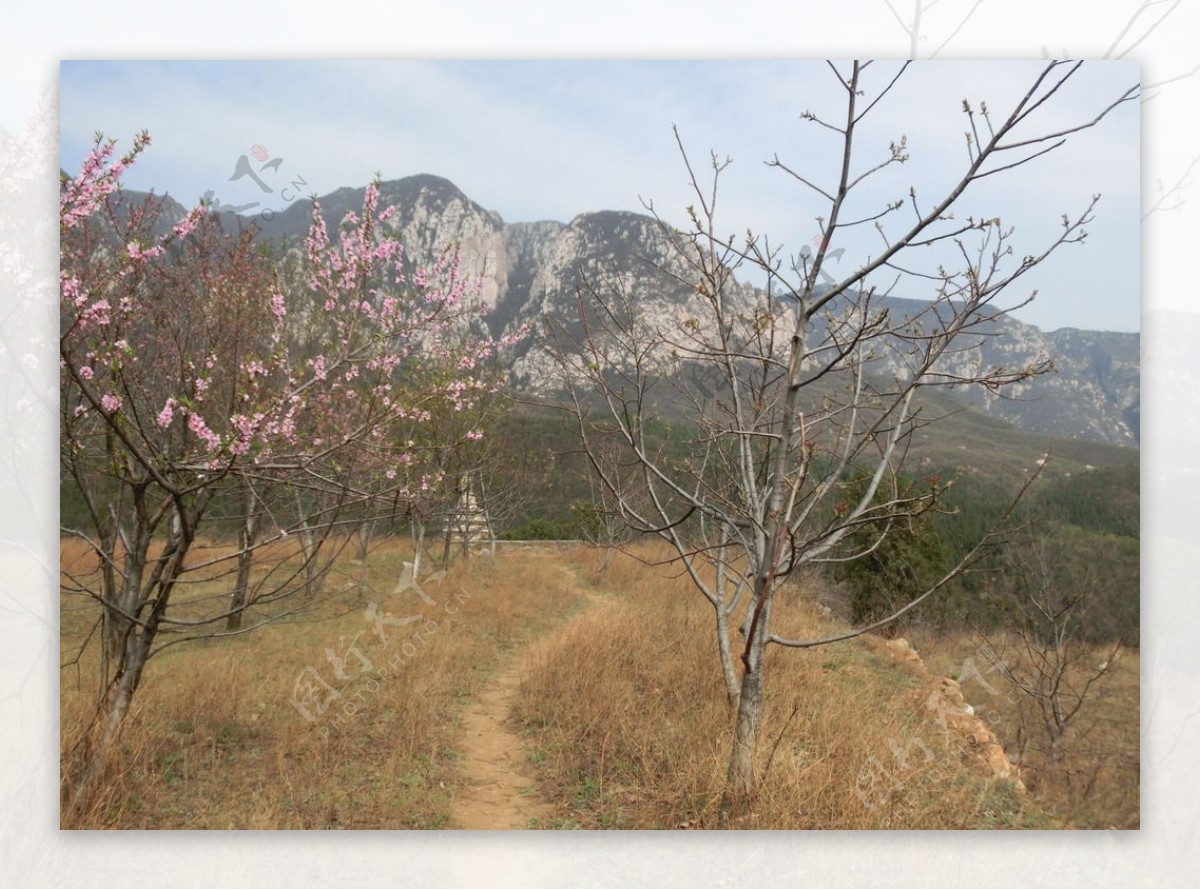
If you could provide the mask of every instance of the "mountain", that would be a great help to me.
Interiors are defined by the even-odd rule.
[[[996,394],[979,387],[958,388],[956,394],[983,411],[1031,431],[1066,437],[1084,438],[1132,447],[1140,442],[1140,335],[1131,333],[1092,331],[1068,328],[1047,332],[1006,315],[979,328],[979,333],[965,336],[959,348],[939,362],[939,369],[954,376],[969,376],[991,368],[1019,369],[1045,357],[1054,363],[1051,371],[1027,382],[1015,383]],[[884,298],[875,304],[897,320],[918,318],[929,304],[914,299]]]
[[[445,178],[425,174],[380,183],[380,207],[396,207],[387,227],[405,246],[408,256],[422,262],[457,244],[465,272],[483,278],[483,298],[490,311],[487,322],[493,334],[509,333],[552,316],[578,319],[578,287],[590,281],[605,280],[613,290],[606,298],[637,294],[637,311],[668,329],[687,322],[696,296],[689,284],[689,270],[670,244],[671,233],[650,216],[618,211],[584,212],[567,223],[553,221],[506,223],[499,213],[483,208]],[[968,347],[945,359],[941,369],[957,375],[994,367],[1017,368],[1046,356],[1054,361],[1054,371],[1007,389],[1002,398],[973,387],[960,393],[978,410],[1032,432],[1137,447],[1140,439],[1139,334],[1065,329],[1049,332],[1003,315]],[[529,337],[516,351],[512,372],[516,386],[544,392],[552,388],[552,367],[548,358]],[[312,204],[306,199],[295,201],[268,221],[256,220],[265,239],[296,245],[308,230]],[[347,211],[361,210],[364,188],[341,188],[317,200],[331,234]],[[895,318],[916,318],[928,305],[917,300],[888,298],[877,303]],[[749,307],[766,304],[761,290],[734,283],[733,298]],[[246,219],[225,211],[221,216],[227,228],[249,224]]]

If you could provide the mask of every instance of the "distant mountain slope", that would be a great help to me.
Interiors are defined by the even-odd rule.
[[[582,282],[602,276],[638,298],[639,309],[664,326],[687,318],[691,289],[672,275],[686,279],[687,272],[656,219],[633,213],[610,211],[584,212],[569,222],[506,223],[498,213],[485,209],[444,178],[425,174],[381,183],[380,204],[397,208],[389,226],[415,261],[424,262],[457,245],[466,273],[483,277],[483,296],[491,311],[489,326],[496,335],[555,314],[568,319],[577,315],[577,289]],[[965,373],[984,367],[1017,367],[1043,356],[1054,359],[1055,371],[1011,388],[1001,398],[974,389],[961,392],[977,409],[1033,432],[1136,447],[1140,439],[1140,335],[1067,329],[1049,332],[1004,316],[971,347],[946,360],[946,370]],[[258,221],[265,239],[295,244],[307,231],[312,207],[308,200],[297,200],[269,221]],[[550,363],[528,342],[515,354],[514,383],[543,392],[553,387]],[[341,188],[319,199],[324,220],[332,233],[345,212],[361,210],[364,188]],[[890,298],[879,302],[897,316],[915,316],[925,304],[917,300]],[[735,297],[750,304],[765,299],[757,289],[739,285]],[[246,219],[227,213],[221,215],[227,226],[247,225]],[[183,209],[172,201],[171,211],[182,215]]]

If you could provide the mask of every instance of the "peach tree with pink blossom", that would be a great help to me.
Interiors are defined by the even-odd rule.
[[[314,200],[311,226],[299,257],[299,286],[281,276],[278,261],[247,232],[229,233],[202,204],[171,224],[161,198],[128,199],[120,189],[121,176],[151,142],[142,132],[123,156],[100,135],[76,177],[63,179],[60,195],[60,293],[61,466],[64,483],[77,489],[84,519],[61,532],[85,542],[92,559],[63,575],[63,592],[96,601],[100,651],[96,723],[63,779],[68,801],[80,802],[110,753],[150,658],[165,647],[193,639],[245,632],[319,602],[332,561],[357,525],[431,495],[443,482],[435,452],[473,442],[483,430],[452,444],[417,434],[439,412],[468,412],[503,384],[494,358],[509,342],[482,334],[479,283],[463,275],[453,251],[420,267],[385,230],[391,208],[379,210],[377,185],[367,187],[361,212],[349,214],[331,235]],[[232,595],[212,595],[213,581],[232,580]]]

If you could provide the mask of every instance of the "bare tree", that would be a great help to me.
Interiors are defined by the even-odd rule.
[[[903,136],[878,158],[860,158],[859,131],[906,73],[908,62],[882,73],[869,62],[827,66],[845,112],[833,121],[805,111],[803,117],[832,136],[838,161],[831,183],[775,157],[768,164],[823,202],[816,247],[787,258],[764,236],[726,237],[717,213],[720,178],[730,161],[711,156],[711,177],[698,176],[676,132],[695,198],[686,231],[658,221],[673,258],[657,262],[657,284],[641,287],[628,275],[594,276],[579,289],[578,316],[553,326],[552,347],[591,467],[627,524],[666,540],[715,615],[717,648],[736,725],[720,814],[724,825],[746,806],[756,784],[755,756],[762,723],[766,654],[770,646],[803,649],[848,639],[889,624],[968,569],[992,540],[990,534],[926,590],[891,615],[841,634],[817,639],[791,639],[777,630],[773,610],[781,581],[804,566],[847,560],[871,551],[895,524],[936,508],[942,485],[910,491],[897,478],[915,432],[939,419],[921,394],[936,387],[984,387],[995,394],[1050,368],[1047,357],[1023,367],[982,367],[973,350],[1004,313],[1033,299],[1031,294],[1000,305],[1009,288],[1062,247],[1083,241],[1098,195],[1035,252],[1016,254],[1013,230],[994,218],[955,219],[952,211],[970,186],[990,176],[1010,176],[1137,97],[1135,85],[1078,123],[1035,129],[1082,65],[1049,62],[1005,114],[965,101],[965,164],[948,189],[931,203],[910,189],[906,198],[865,207],[863,183],[910,158]],[[879,251],[841,279],[831,274],[844,237],[869,226],[880,235]],[[683,405],[693,438],[664,449],[651,428],[670,405]],[[929,297],[921,310],[906,315],[885,300],[903,285]],[[846,552],[852,531],[878,530],[858,551]],[[756,275],[763,288],[754,292],[734,276]],[[681,295],[670,308],[657,295],[673,289]],[[607,446],[621,443],[619,459]]]
[[[1048,532],[1032,535],[1008,548],[1006,556],[1006,583],[1011,587],[1003,602],[1007,612],[1000,628],[1016,639],[1009,646],[994,634],[980,632],[990,649],[994,666],[1018,695],[1020,725],[1017,755],[1027,764],[1026,751],[1031,742],[1042,757],[1044,767],[1055,769],[1065,761],[1070,734],[1075,733],[1102,691],[1103,683],[1116,665],[1123,644],[1119,639],[1103,649],[1085,640],[1085,625],[1098,583],[1089,567],[1074,565],[1061,542]]]
[[[592,579],[597,584],[608,570],[615,553],[629,543],[630,531],[623,518],[619,503],[614,501],[608,489],[589,473],[588,479],[594,498],[588,502],[574,504],[572,509],[581,537],[601,552]],[[626,497],[635,497],[632,486],[636,483],[636,478],[620,486]]]

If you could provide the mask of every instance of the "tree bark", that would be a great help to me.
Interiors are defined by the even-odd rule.
[[[728,768],[726,786],[718,810],[720,828],[727,828],[735,820],[745,815],[754,793],[756,784],[755,757],[762,722],[763,710],[761,664],[757,670],[747,672],[742,678],[733,745]]]
[[[155,608],[147,622],[140,629],[127,619],[117,674],[108,688],[96,713],[96,718],[75,764],[76,774],[66,783],[68,791],[63,814],[79,814],[86,808],[97,782],[110,762],[112,751],[123,727],[155,637],[162,608]]]
[[[245,518],[239,531],[238,544],[239,548],[236,579],[234,590],[231,596],[230,611],[226,626],[226,631],[235,631],[241,628],[246,603],[253,560],[253,550],[257,537],[259,520],[258,499],[253,490],[247,485],[245,489]]]
[[[717,609],[717,636],[718,652],[725,684],[728,704],[731,710],[738,707],[741,690],[732,656],[729,632],[728,614],[718,604]]]
[[[316,598],[322,591],[331,565],[327,563],[323,568],[320,564],[320,550],[328,533],[328,525],[323,529],[319,538],[309,520],[309,514],[297,490],[295,497],[299,522],[298,536],[304,561],[305,581],[304,596],[309,600]]]
[[[419,578],[422,567],[422,557],[424,548],[425,532],[425,522],[413,518],[411,526],[411,534],[414,548],[413,567],[414,579]]]

